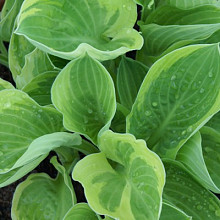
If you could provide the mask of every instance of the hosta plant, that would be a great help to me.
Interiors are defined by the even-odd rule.
[[[46,173],[31,173],[16,189],[12,203],[11,215],[13,220],[47,219],[54,220],[110,219],[131,220],[188,220],[220,219],[220,203],[217,196],[220,192],[220,54],[219,46],[220,36],[220,5],[218,0],[87,0],[6,0],[1,12],[0,31],[0,52],[1,64],[9,66],[16,86],[0,78],[0,187],[4,187],[23,177],[36,167],[53,151],[55,155],[50,161],[57,172],[57,178],[52,178]],[[76,203],[82,198],[77,198],[73,184],[77,180],[83,187],[86,200],[82,203]]]

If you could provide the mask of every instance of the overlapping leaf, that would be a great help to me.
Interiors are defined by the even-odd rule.
[[[14,89],[14,86],[10,83],[9,82],[4,80],[1,78],[0,79],[0,91],[6,89]]]
[[[166,171],[166,183],[164,188],[163,197],[165,199],[175,206],[184,211],[187,215],[192,216],[192,218],[196,220],[207,219],[218,220],[220,216],[220,202],[218,198],[213,194],[200,185],[181,165],[180,163],[173,161],[163,161]]]
[[[143,140],[136,140],[135,137],[129,134],[117,134],[110,131],[106,131],[100,136],[99,143],[99,147],[102,153],[90,155],[78,162],[73,171],[73,179],[81,182],[84,187],[86,196],[89,204],[97,213],[107,215],[122,220],[131,219],[150,219],[148,220],[159,219],[162,202],[161,197],[165,179],[165,173],[162,163],[157,155],[149,150]]]
[[[36,220],[40,219],[59,220],[63,218],[66,213],[73,205],[76,201],[75,195],[72,186],[70,178],[64,168],[57,161],[54,156],[51,161],[59,173],[56,179],[51,179],[48,175],[43,173],[39,174],[32,174],[23,182],[18,186],[14,194],[12,205],[12,220],[24,219],[22,218]]]
[[[134,25],[137,17],[136,4],[131,0],[124,0],[120,1],[116,0],[81,0],[83,1],[74,0],[70,1],[66,0],[56,0],[52,1],[38,0],[32,1],[25,1],[22,7],[20,15],[18,19],[18,26],[16,33],[26,37],[36,46],[46,52],[67,59],[72,59],[80,56],[86,52],[98,60],[107,60],[112,59],[131,50],[140,49],[142,46],[143,42],[142,38],[137,31],[132,28]]]
[[[56,79],[52,88],[52,100],[57,109],[64,115],[64,124],[65,128],[71,131],[78,132],[85,135],[95,143],[97,142],[97,136],[99,132],[104,126],[108,128],[114,115],[116,110],[115,91],[113,82],[109,74],[103,66],[97,61],[87,55],[72,61],[63,69]]]
[[[163,157],[168,157],[175,158],[177,152],[180,148],[187,140],[191,136],[203,125],[209,120],[212,115],[219,111],[220,93],[220,88],[219,84],[220,76],[220,63],[219,44],[212,45],[198,45],[186,47],[175,51],[165,56],[153,65],[149,71],[141,87],[131,112],[127,118],[127,132],[134,134],[137,138],[141,138],[147,141],[149,147],[158,153]]]

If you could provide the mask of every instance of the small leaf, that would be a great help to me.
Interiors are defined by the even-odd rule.
[[[187,215],[192,216],[193,219],[196,220],[206,219],[219,220],[220,214],[220,202],[218,198],[213,194],[209,191],[204,188],[194,179],[192,175],[189,174],[179,162],[168,160],[163,161],[166,171],[166,182],[163,193],[163,198],[178,208],[184,211]]]
[[[160,215],[160,220],[175,220],[173,219],[178,220],[191,220],[192,218],[187,215],[181,210],[170,204],[163,202],[161,216]]]
[[[147,73],[148,69],[145,65],[129,58],[123,57],[121,61],[118,69],[117,78],[117,86],[120,99],[122,105],[123,105],[130,110],[131,110],[132,106],[133,105],[142,82]]]
[[[0,91],[6,89],[14,89],[14,87],[11,83],[7,81],[2,79],[1,77],[0,80]]]
[[[66,0],[54,0],[52,1],[38,0],[32,1],[25,1],[21,9],[18,19],[18,26],[16,30],[17,34],[22,35],[29,39],[35,46],[44,51],[53,55],[66,59],[74,59],[86,53],[98,60],[102,61],[116,58],[120,55],[132,50],[140,49],[143,44],[143,40],[141,36],[137,31],[133,29],[137,16],[137,8],[133,0],[104,0],[80,0],[82,1],[74,0],[70,1]]]
[[[51,161],[59,173],[56,179],[51,179],[48,175],[44,173],[36,174],[32,174],[23,182],[17,187],[13,197],[12,206],[12,220],[25,219],[31,219],[36,220],[40,219],[59,220],[63,218],[66,213],[72,206],[75,202],[75,195],[72,186],[70,178],[65,170],[57,161],[54,156]]]
[[[97,142],[97,136],[99,132],[103,127],[108,128],[115,113],[116,107],[114,84],[109,74],[103,66],[97,61],[87,55],[72,61],[63,69],[54,82],[52,89],[52,101],[55,106],[64,116],[64,127],[68,130],[83,134],[95,143]]]
[[[127,118],[127,132],[134,134],[138,138],[145,139],[149,147],[163,157],[175,158],[177,152],[186,141],[220,109],[220,87],[219,83],[220,79],[220,56],[218,43],[211,45],[195,45],[186,47],[172,52],[162,58],[151,67],[141,86],[138,95],[131,112]]]
[[[73,171],[73,179],[79,181],[84,187],[86,197],[90,206],[94,210],[98,213],[122,220],[145,219],[151,220],[159,218],[162,202],[161,197],[165,179],[165,174],[162,162],[158,156],[146,147],[146,143],[142,140],[136,140],[135,137],[129,134],[118,134],[110,131],[106,131],[100,136],[99,143],[99,147],[102,153],[90,155],[78,162]]]
[[[211,190],[216,193],[220,193],[220,188],[218,188],[213,181],[208,171],[203,157],[203,153],[201,143],[201,136],[199,132],[198,132],[188,140],[182,147],[178,152],[177,155],[176,159],[184,164],[188,170],[192,172],[193,174],[202,185],[208,189]],[[218,172],[218,169],[215,170]]]
[[[77,204],[70,209],[63,219],[64,220],[80,220],[84,219],[95,220],[99,220],[99,219],[94,211],[92,211],[88,205],[89,204],[83,203],[79,203]]]

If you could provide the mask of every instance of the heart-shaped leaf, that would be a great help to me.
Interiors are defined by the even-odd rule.
[[[129,220],[138,219],[148,220],[159,219],[162,202],[162,193],[165,180],[165,174],[162,162],[158,156],[146,147],[146,143],[142,140],[136,140],[134,136],[129,134],[118,134],[110,131],[106,131],[100,136],[99,143],[99,147],[102,153],[90,155],[86,157],[77,163],[73,171],[73,179],[79,181],[83,186],[85,190],[85,194],[89,204],[97,213],[105,215],[122,220],[129,219]]]
[[[59,173],[56,179],[51,179],[48,175],[44,173],[36,174],[32,174],[23,182],[18,186],[14,194],[12,205],[12,210],[11,212],[13,220],[26,218],[36,220],[40,219],[59,220],[63,218],[66,213],[73,205],[76,201],[75,194],[72,187],[71,180],[68,174],[64,168],[57,161],[54,156],[51,161]]]
[[[134,25],[137,17],[136,4],[131,0],[80,0],[82,1],[74,0],[54,0],[52,1],[38,0],[32,1],[25,1],[19,14],[18,21],[18,26],[16,30],[17,34],[22,35],[29,39],[35,46],[48,53],[67,59],[77,58],[86,52],[93,57],[99,60],[107,60],[112,59],[131,50],[141,49],[143,43],[143,39],[137,31],[132,28]]]
[[[131,112],[127,118],[127,132],[134,134],[137,138],[141,138],[145,140],[150,148],[157,152],[160,156],[165,157],[175,158],[177,152],[186,141],[220,109],[220,67],[219,44],[211,45],[195,45],[186,47],[175,51],[163,57],[151,67],[140,88],[138,95]]]
[[[64,125],[66,129],[83,134],[95,143],[97,142],[97,136],[100,130],[104,127],[108,129],[116,110],[115,91],[113,82],[109,74],[103,66],[97,61],[87,55],[72,61],[63,69],[54,82],[52,89],[52,101],[55,106],[64,116]]]

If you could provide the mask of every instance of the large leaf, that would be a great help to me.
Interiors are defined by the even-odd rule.
[[[4,4],[4,6],[1,12],[0,30],[0,34],[1,38],[5,41],[9,41],[11,36],[14,25],[15,20],[18,13],[20,9],[21,5],[23,1],[24,0],[6,0]]]
[[[64,168],[57,161],[54,156],[51,161],[59,173],[56,179],[51,179],[48,175],[43,173],[37,174],[32,174],[23,182],[18,186],[14,194],[12,205],[12,220],[26,219],[39,220],[39,219],[44,220],[48,219],[51,220],[59,220],[63,218],[66,213],[72,206],[76,201],[75,195],[72,186],[70,178]]]
[[[136,140],[134,136],[129,134],[118,134],[110,131],[106,131],[100,136],[99,143],[99,147],[102,153],[90,155],[86,157],[77,163],[73,171],[73,179],[79,181],[83,186],[85,190],[85,194],[90,206],[98,213],[122,220],[144,219],[159,219],[162,202],[161,197],[165,179],[165,174],[162,162],[158,156],[146,147],[146,143],[142,140]]]
[[[187,215],[181,210],[172,205],[165,202],[163,202],[161,216],[160,215],[160,220],[191,220],[192,218]]]
[[[0,172],[4,173],[9,171],[20,157],[25,153],[31,143],[36,139],[46,134],[58,132],[63,128],[62,123],[62,117],[55,109],[47,107],[41,107],[27,95],[20,91],[13,89],[9,90],[8,89],[0,91],[0,153]],[[4,178],[1,174],[0,178]]]
[[[91,210],[91,208],[87,205],[89,204],[83,203],[79,203],[77,204],[70,209],[63,219],[64,220],[80,220],[84,219],[93,220],[99,220],[99,219],[95,212]]]
[[[117,86],[120,99],[122,105],[123,105],[130,110],[131,110],[133,104],[135,100],[141,84],[148,71],[148,67],[136,61],[129,58],[123,57],[121,61],[118,69],[117,78]]]
[[[55,79],[59,73],[58,70],[53,70],[55,71],[48,71],[41,74],[37,76],[33,79],[25,86],[23,87],[22,91],[26,92],[29,96],[35,100],[38,104],[43,105],[48,105],[52,103],[51,98],[51,88]]]
[[[36,49],[31,52],[25,56],[25,63],[22,69],[20,74],[17,76],[16,81],[16,85],[18,89],[22,89],[25,86],[32,80],[36,77],[46,72],[53,71],[55,70],[55,68],[53,64],[51,62],[47,54],[43,52],[36,48]]]
[[[157,152],[160,156],[165,157],[175,158],[177,152],[184,143],[204,124],[209,120],[212,115],[219,111],[220,107],[220,87],[219,83],[220,79],[220,65],[219,44],[211,45],[195,45],[186,47],[175,51],[167,55],[162,58],[152,66],[143,82],[131,112],[127,118],[127,131],[133,134],[138,138],[145,139],[150,148]]]
[[[207,127],[211,127],[210,128],[215,130],[216,132],[220,133],[220,111],[212,117],[205,126]]]
[[[172,25],[162,26],[155,24],[150,24],[141,26],[141,30],[145,41],[144,47],[142,49],[138,54],[138,59],[147,64],[150,65],[165,54],[178,48],[191,44],[202,43],[207,39],[212,44],[212,38],[209,38],[215,33],[220,30],[220,22],[215,24],[210,24],[188,25]],[[213,37],[213,43],[215,43],[215,39]]]
[[[163,198],[167,200],[175,206],[184,211],[187,215],[192,216],[193,220],[201,220],[206,219],[219,220],[220,214],[220,202],[218,198],[209,191],[204,188],[183,168],[179,162],[171,161],[163,161],[166,171],[166,182],[163,193]]]
[[[17,76],[21,74],[22,68],[24,67],[25,63],[25,56],[33,51],[36,48],[31,44],[30,44],[28,40],[26,40],[23,36],[19,36],[15,34],[12,34],[10,41],[9,48],[9,67],[13,77],[14,81],[16,81]]]
[[[14,89],[14,87],[11,83],[7,81],[2,79],[1,77],[0,80],[0,91],[6,89]]]
[[[64,115],[64,124],[65,128],[71,131],[78,132],[88,137],[95,143],[97,142],[97,137],[98,133],[104,126],[109,127],[111,120],[115,114],[116,106],[114,86],[113,82],[109,74],[103,66],[97,61],[87,55],[72,61],[63,69],[54,82],[52,89],[52,101],[56,108]]]
[[[215,183],[214,183],[207,169],[203,156],[203,152],[201,142],[201,136],[199,132],[198,132],[187,141],[178,152],[176,159],[177,160],[183,163],[193,174],[203,186],[211,190],[216,193],[220,193],[220,181],[217,187]],[[217,167],[215,167],[216,174],[219,172]],[[209,158],[212,160],[215,158]],[[207,141],[206,139],[203,141]],[[209,147],[212,149],[210,145]]]
[[[54,0],[52,1],[38,0],[32,1],[25,1],[18,18],[18,27],[16,31],[17,34],[25,36],[36,46],[44,51],[63,58],[72,59],[80,56],[86,52],[93,57],[99,60],[107,60],[112,59],[131,50],[141,49],[143,43],[143,39],[136,30],[132,29],[135,23],[137,17],[136,4],[131,0],[80,0],[82,1],[74,0],[70,1],[66,0]]]

